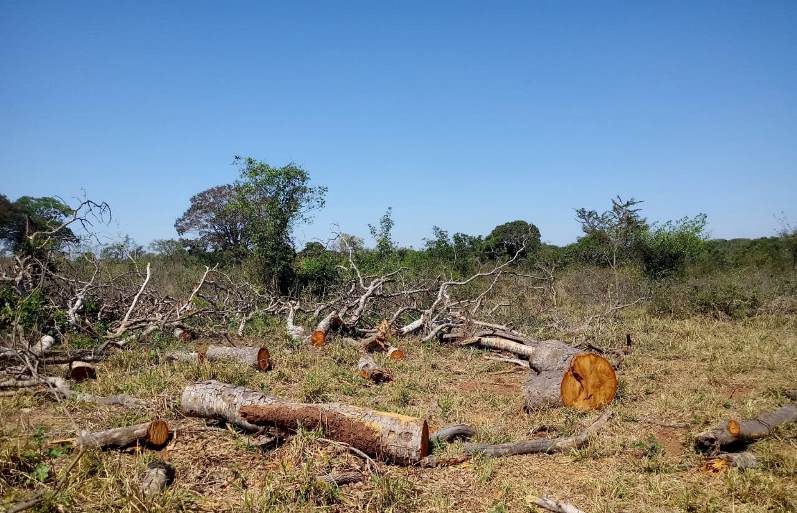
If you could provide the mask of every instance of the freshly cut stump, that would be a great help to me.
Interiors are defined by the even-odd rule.
[[[350,445],[376,458],[401,463],[415,463],[429,454],[429,432],[427,422],[423,419],[390,413],[376,411],[337,403],[313,404],[284,402],[280,404],[271,404],[244,406],[240,407],[240,414],[246,421],[256,425],[274,426],[284,430],[296,431],[300,426],[311,429],[322,428],[327,437]]]
[[[259,426],[247,422],[238,412],[243,405],[281,403],[281,400],[254,390],[213,380],[209,380],[186,386],[181,396],[181,409],[186,415],[221,420],[250,432],[262,430]]]
[[[392,373],[388,370],[380,367],[370,355],[366,354],[359,359],[357,369],[359,374],[362,378],[367,379],[375,383],[380,383],[392,381],[393,379]]]
[[[524,388],[526,407],[530,409],[563,405],[583,410],[599,409],[613,401],[617,388],[617,378],[611,363],[602,356],[591,353],[585,353],[559,341],[552,340],[541,342],[535,347],[529,361],[531,369],[529,378]]]
[[[121,448],[140,443],[149,445],[155,448],[163,447],[169,439],[169,425],[164,421],[159,419],[150,422],[92,433],[84,431],[79,434],[77,444],[83,447],[97,447],[101,448],[112,447]]]

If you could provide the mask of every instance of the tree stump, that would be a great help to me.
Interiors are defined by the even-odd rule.
[[[530,356],[530,374],[524,388],[526,407],[530,409],[563,405],[583,410],[599,409],[613,401],[617,388],[617,378],[611,363],[605,358],[596,354],[583,352],[559,341],[552,340],[539,343]]]

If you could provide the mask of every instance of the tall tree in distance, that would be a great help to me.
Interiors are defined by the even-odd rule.
[[[533,224],[521,220],[517,220],[496,226],[487,237],[483,240],[483,250],[486,256],[493,259],[511,257],[515,255],[518,251],[521,251],[520,257],[534,253],[539,249],[541,235],[539,229]]]
[[[240,167],[240,179],[235,183],[236,198],[232,210],[244,220],[244,234],[253,247],[250,268],[262,284],[284,291],[294,282],[292,265],[295,255],[292,231],[297,224],[309,221],[313,211],[324,206],[327,188],[322,186],[311,186],[309,173],[293,162],[278,168],[249,157],[244,158],[236,156],[235,160]]]
[[[192,196],[188,210],[175,222],[175,229],[180,236],[194,235],[191,245],[203,252],[217,252],[220,257],[238,262],[242,261],[250,248],[251,244],[246,232],[246,219],[245,214],[237,205],[239,193],[237,186],[228,184],[213,187]]]

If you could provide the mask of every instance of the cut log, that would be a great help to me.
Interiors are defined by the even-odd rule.
[[[611,363],[604,357],[591,353],[584,353],[559,341],[552,340],[541,342],[534,348],[530,361],[531,371],[524,388],[526,407],[530,409],[552,406],[568,406],[583,410],[598,409],[608,404],[614,399],[617,388],[617,378]]]
[[[78,435],[77,444],[83,447],[92,447],[105,448],[110,447],[121,448],[136,444],[148,445],[154,448],[159,448],[165,445],[169,437],[169,426],[164,420],[155,420],[154,421],[125,427],[111,429],[94,433],[83,431]]]
[[[90,379],[96,379],[96,369],[94,365],[80,361],[74,361],[70,363],[69,368],[68,377],[76,382],[81,382]]]
[[[240,408],[245,405],[261,404],[273,404],[282,402],[281,400],[257,391],[216,381],[211,380],[186,386],[181,396],[181,409],[186,415],[221,420],[247,431],[255,432],[262,429],[258,426],[247,422],[239,413]]]
[[[210,345],[205,352],[173,352],[166,354],[167,358],[174,361],[189,362],[218,361],[232,361],[242,363],[261,371],[265,371],[271,368],[270,354],[267,348],[263,347],[236,347],[220,346]]]
[[[310,338],[312,345],[319,347],[325,345],[327,336],[330,331],[338,328],[342,322],[337,312],[333,312],[320,321]]]
[[[357,369],[359,374],[362,378],[367,379],[376,383],[380,383],[392,381],[393,377],[391,372],[389,370],[379,367],[373,358],[368,354],[363,354],[358,362]]]
[[[366,409],[337,403],[313,404],[284,402],[280,404],[241,406],[240,414],[246,421],[257,425],[274,426],[284,430],[296,430],[301,426],[311,429],[322,428],[327,437],[350,445],[373,457],[400,463],[414,463],[427,456],[429,448],[429,433],[426,421],[418,418]]]
[[[430,436],[430,441],[434,443],[457,441],[458,439],[467,440],[475,436],[476,432],[471,426],[464,424],[458,424],[442,428],[434,432]]]
[[[583,511],[568,503],[546,497],[533,497],[532,502],[539,507],[555,513],[584,513]]]
[[[708,431],[701,433],[696,437],[695,446],[697,450],[716,454],[722,449],[742,446],[753,441],[767,436],[779,425],[797,421],[797,402],[791,402],[771,412],[764,413],[753,419],[744,421],[730,420],[719,425]]]
[[[509,352],[521,356],[528,358],[532,357],[536,351],[535,347],[530,346],[499,337],[476,337],[475,342],[479,345],[486,348]]]
[[[171,464],[162,460],[156,459],[149,463],[146,471],[142,479],[141,489],[144,496],[152,496],[161,492],[173,482],[175,475],[175,469]]]

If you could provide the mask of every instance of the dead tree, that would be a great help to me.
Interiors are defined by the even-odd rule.
[[[699,434],[695,441],[695,448],[701,452],[717,453],[722,449],[742,446],[753,441],[770,435],[775,428],[780,425],[797,421],[797,402],[791,402],[771,412],[764,413],[752,419],[740,421],[731,419],[719,425],[708,431]]]
[[[255,425],[272,426],[285,430],[292,431],[302,427],[313,429],[321,428],[327,437],[350,445],[374,457],[400,463],[415,463],[429,454],[429,433],[426,421],[418,418],[366,409],[337,403],[313,404],[285,402],[244,406],[240,408],[240,415],[247,421]]]

